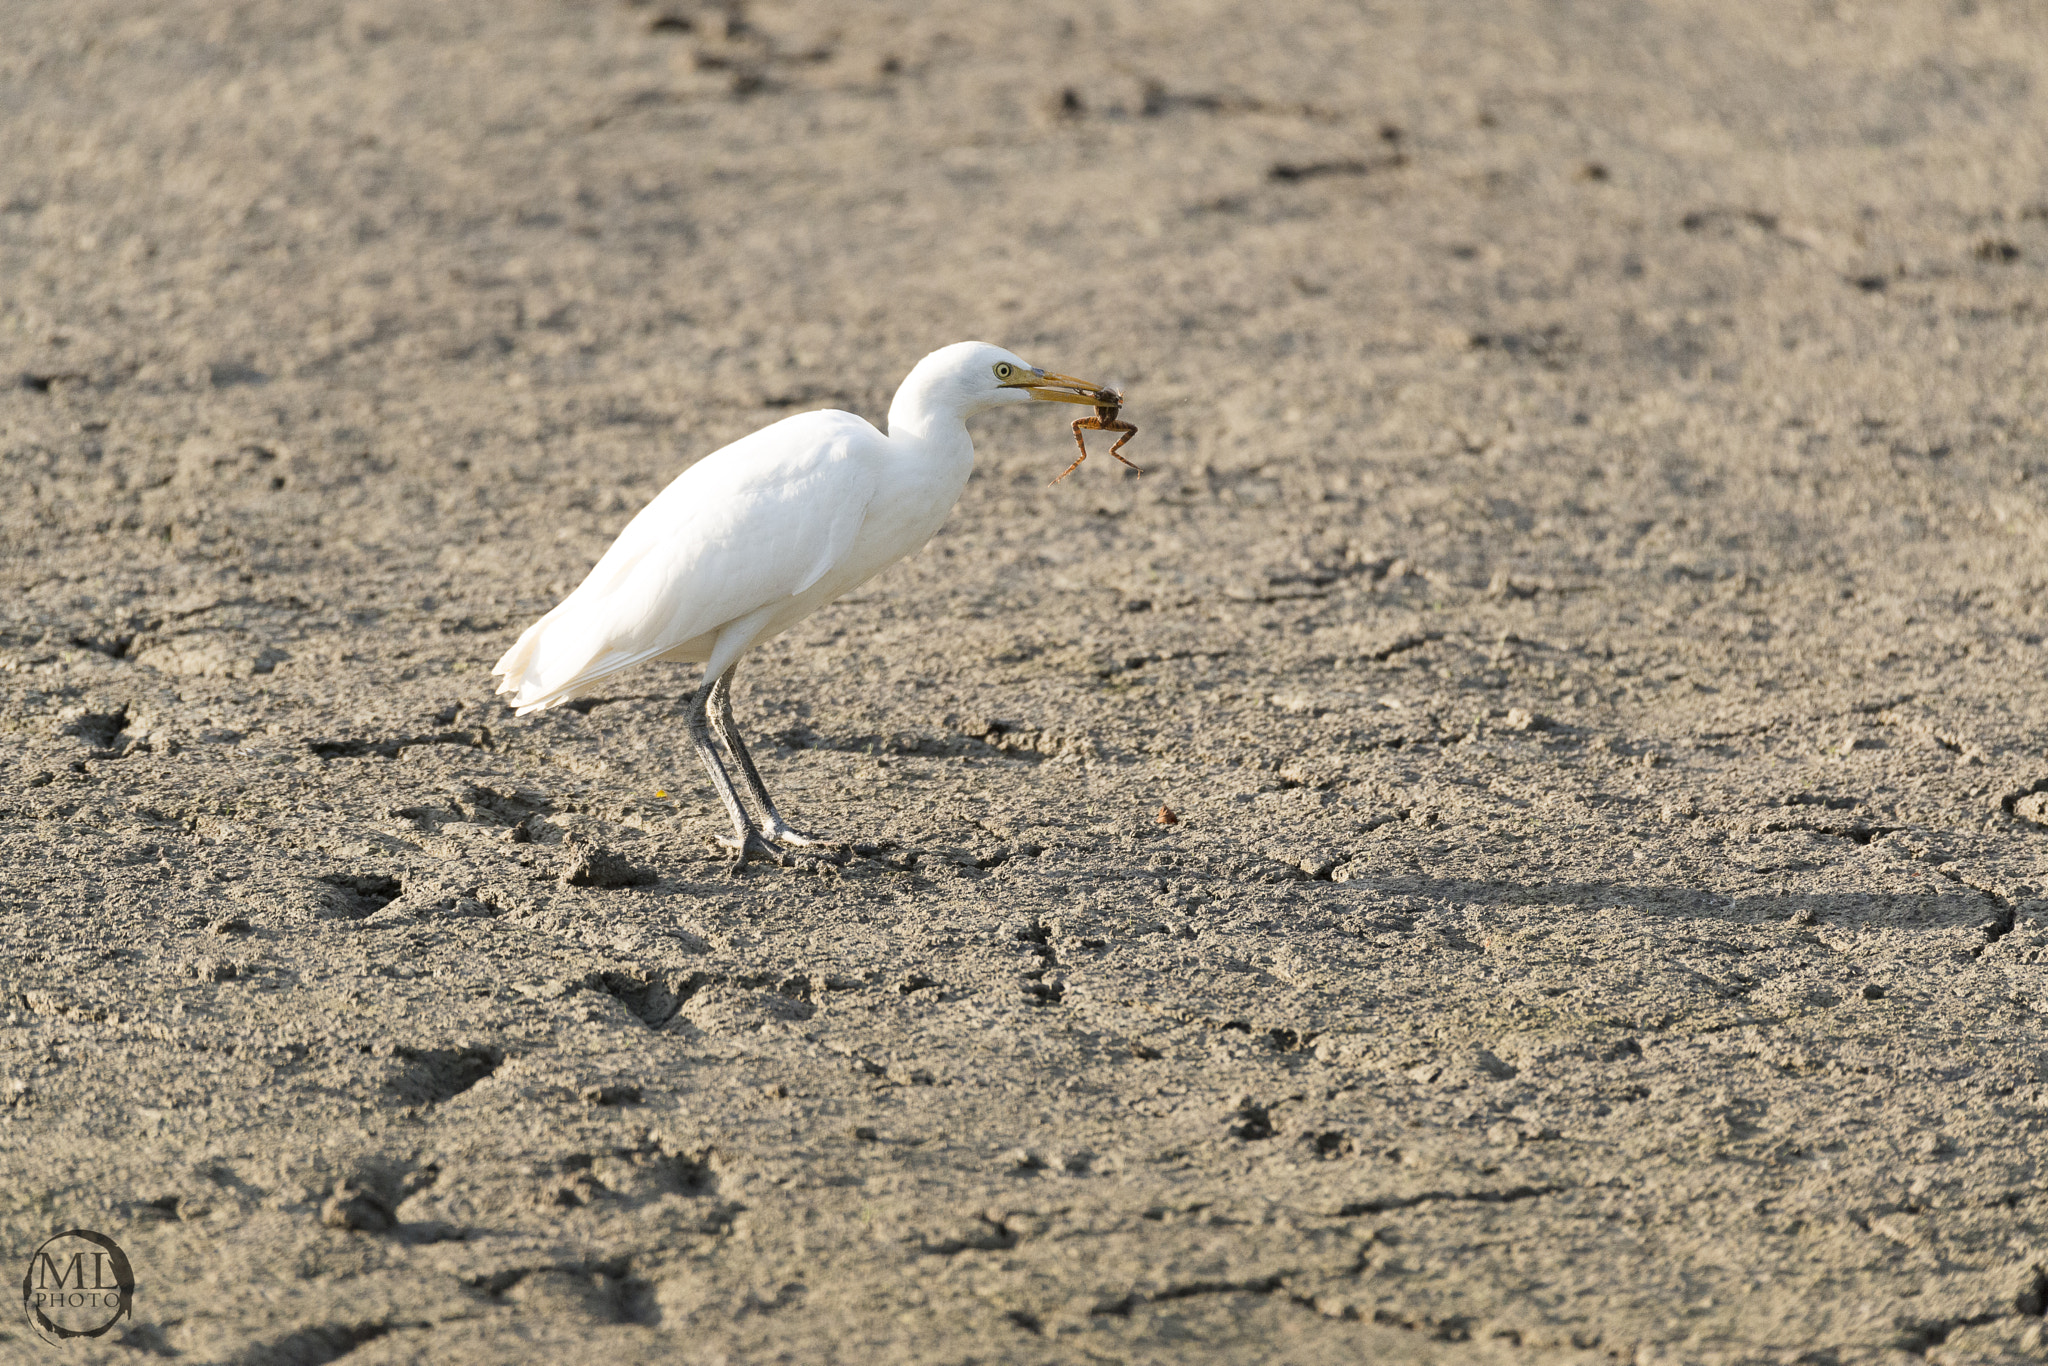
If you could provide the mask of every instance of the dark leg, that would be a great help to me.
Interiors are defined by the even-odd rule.
[[[738,799],[736,792],[711,740],[711,721],[706,709],[720,680],[707,678],[692,696],[687,713],[692,742],[734,824],[735,836],[730,840],[721,839],[719,843],[736,852],[738,865],[742,866],[752,857],[764,857],[779,862],[783,853],[757,829]]]
[[[728,667],[713,685],[709,708],[711,718],[728,751],[739,766],[743,780],[764,818],[763,827],[765,835],[773,842],[799,845],[826,844],[832,841],[800,832],[785,821],[775,806],[737,729],[730,699],[731,686],[737,664]]]

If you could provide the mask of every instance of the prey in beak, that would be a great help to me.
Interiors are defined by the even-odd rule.
[[[1123,397],[1121,391],[1073,377],[1048,373],[1034,369],[1004,383],[1004,387],[1025,388],[1034,399],[1090,405],[1095,409],[1095,416],[1076,419],[1072,424],[1073,435],[1080,453],[1076,460],[1050,482],[1056,484],[1074,470],[1089,454],[1082,434],[1086,429],[1121,433],[1109,452],[1121,463],[1141,475],[1144,471],[1119,454],[1122,448],[1138,430],[1132,423],[1118,419]]]

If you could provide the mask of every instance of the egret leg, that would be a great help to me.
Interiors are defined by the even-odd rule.
[[[730,697],[732,681],[737,667],[736,663],[727,668],[713,684],[710,699],[710,714],[724,744],[737,763],[746,786],[763,816],[763,830],[768,839],[777,843],[804,845],[829,844],[831,840],[802,832],[788,824],[778,811],[737,728]]]
[[[721,679],[708,677],[694,693],[688,707],[688,722],[693,745],[734,825],[735,835],[732,840],[719,840],[722,844],[736,852],[738,862],[742,867],[750,857],[760,856],[780,862],[784,855],[755,825],[740,802],[729,776],[711,740],[711,721],[707,708]]]

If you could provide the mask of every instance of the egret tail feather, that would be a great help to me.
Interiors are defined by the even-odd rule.
[[[593,651],[589,639],[574,639],[575,633],[560,630],[559,607],[531,626],[494,666],[493,673],[501,678],[496,693],[508,695],[517,715],[525,716],[575,699],[605,679],[662,653],[665,647],[660,644],[634,651]],[[549,628],[552,624],[558,627],[551,637]]]

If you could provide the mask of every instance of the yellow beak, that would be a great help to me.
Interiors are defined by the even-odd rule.
[[[1000,387],[1025,388],[1036,399],[1094,406],[1103,403],[1108,392],[1104,386],[1069,376],[1053,374],[1033,369]]]

